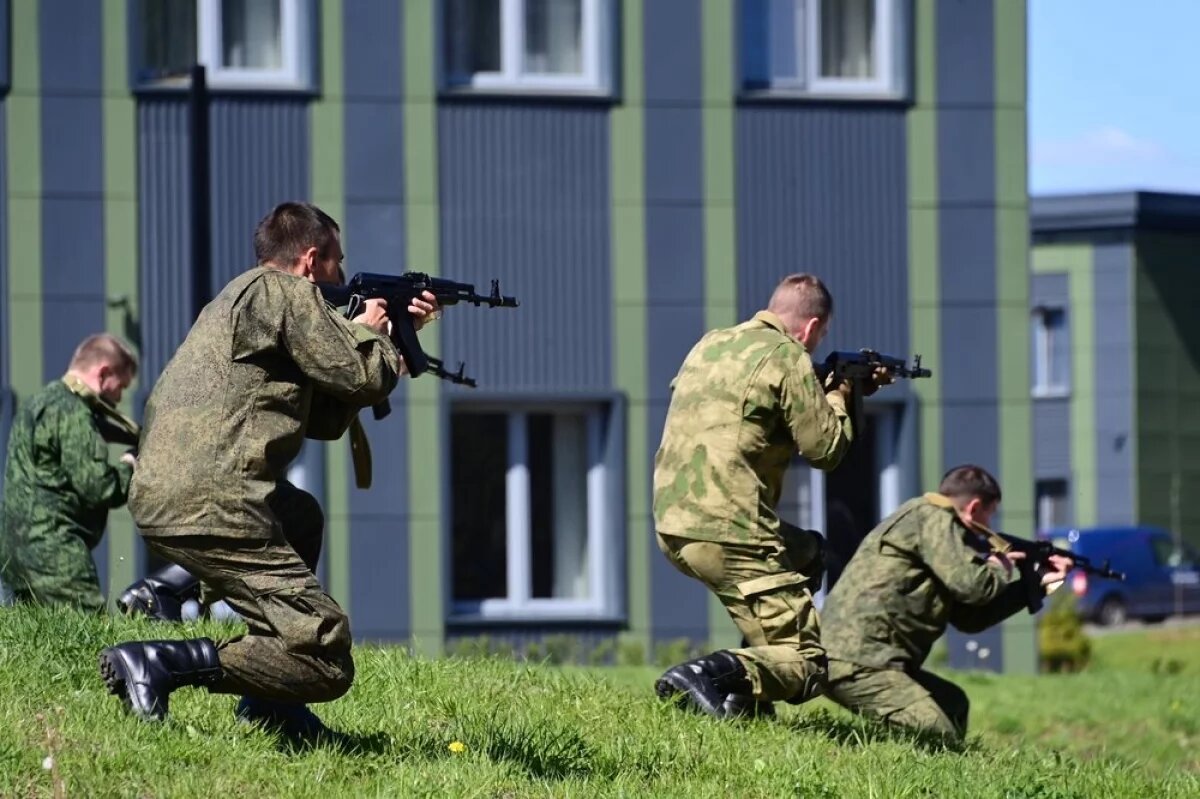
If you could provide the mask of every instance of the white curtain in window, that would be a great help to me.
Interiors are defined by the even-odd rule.
[[[1069,338],[1066,327],[1066,319],[1065,312],[1060,309],[1046,312],[1045,317],[1045,322],[1049,339],[1048,356],[1048,382],[1051,387],[1066,389],[1069,385]]]
[[[588,597],[588,519],[587,488],[588,453],[586,417],[579,415],[559,415],[554,418],[553,463],[554,572],[553,583],[553,597],[563,599],[584,599]]]
[[[537,74],[582,74],[582,0],[525,0],[523,72]]]
[[[280,0],[222,0],[221,15],[222,58],[224,66],[228,68],[261,69],[273,70],[282,68],[282,40]]]
[[[875,0],[821,0],[820,12],[821,76],[829,78],[873,78],[876,73],[874,48],[875,32]]]

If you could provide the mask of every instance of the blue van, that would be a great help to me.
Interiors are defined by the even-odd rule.
[[[1104,625],[1119,624],[1129,619],[1157,622],[1170,615],[1185,613],[1200,613],[1200,558],[1188,544],[1175,541],[1168,532],[1159,528],[1140,527],[1058,528],[1046,531],[1040,536],[1058,547],[1089,558],[1093,564],[1101,565],[1107,560],[1112,569],[1126,573],[1125,581],[1099,579],[1074,570],[1068,578],[1069,586],[1079,599],[1079,608],[1084,617]]]

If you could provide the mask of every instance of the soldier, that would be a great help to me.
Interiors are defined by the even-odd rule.
[[[673,393],[660,446],[655,459],[653,504],[658,546],[675,567],[715,592],[744,637],[745,648],[718,651],[670,668],[656,682],[657,694],[718,717],[770,711],[770,702],[782,699],[800,703],[820,694],[826,663],[810,589],[820,580],[820,535],[783,524],[776,514],[784,472],[797,451],[818,469],[834,469],[850,446],[852,431],[845,404],[851,388],[845,384],[823,388],[815,377],[810,355],[827,331],[833,300],[823,283],[813,275],[799,274],[786,277],[776,288],[765,311],[734,327],[710,331],[693,347],[671,385]],[[879,373],[870,392],[891,378]]]
[[[978,466],[962,465],[949,470],[941,481],[938,493],[911,499],[869,533],[826,598],[823,610],[824,642],[829,659],[829,697],[854,712],[906,727],[958,740],[966,734],[969,704],[963,690],[921,668],[932,646],[950,624],[965,632],[980,632],[1027,607],[1026,589],[1012,565],[1023,553],[990,554],[985,530],[1002,497],[996,478]],[[1073,562],[1055,555],[1041,582],[1044,591],[1060,586]]]
[[[181,686],[205,686],[212,693],[242,694],[236,715],[302,740],[327,731],[304,703],[334,700],[347,692],[354,675],[349,622],[343,610],[320,586],[314,574],[323,521],[317,500],[283,479],[288,465],[297,455],[304,438],[338,439],[363,408],[380,402],[395,386],[404,366],[388,335],[388,310],[380,300],[368,301],[360,315],[348,321],[325,303],[315,283],[338,281],[342,251],[338,224],[320,209],[308,203],[282,203],[261,219],[255,234],[256,267],[235,278],[206,306],[156,384],[148,403],[137,471],[130,492],[130,508],[150,550],[194,575],[245,619],[249,633],[216,645],[211,639],[126,642],[100,652],[101,677],[129,710],[145,720],[165,717],[170,693]],[[420,328],[438,306],[428,292],[407,308]]]
[[[109,509],[124,505],[136,459],[129,451],[116,464],[110,463],[107,442],[136,445],[138,426],[114,407],[137,374],[137,360],[126,345],[110,334],[91,335],[79,344],[63,377],[48,384],[21,405],[10,432],[0,524],[0,578],[17,601],[67,605],[94,612],[103,611],[105,602],[91,552],[102,540]]]

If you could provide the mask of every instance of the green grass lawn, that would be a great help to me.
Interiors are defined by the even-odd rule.
[[[67,612],[0,608],[0,796],[257,797],[408,796],[951,797],[1200,797],[1200,659],[1188,654],[1174,671],[1151,665],[1157,655],[1200,651],[1200,631],[1169,630],[1096,639],[1096,667],[1083,674],[1037,678],[968,674],[954,676],[972,698],[972,736],[964,752],[937,750],[854,718],[821,699],[802,708],[781,705],[777,720],[725,723],[679,712],[655,701],[650,687],[658,670],[648,667],[593,668],[532,665],[497,659],[415,659],[396,648],[363,647],[355,651],[359,677],[348,696],[317,710],[348,739],[342,746],[289,751],[264,732],[234,723],[233,698],[185,688],[172,696],[171,718],[157,726],[126,717],[98,679],[95,654],[105,645],[134,637],[179,637],[229,628],[160,626],[123,619],[89,619]]]

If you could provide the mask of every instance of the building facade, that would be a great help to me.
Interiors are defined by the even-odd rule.
[[[1004,486],[1003,523],[1015,531],[1033,526],[1025,84],[1025,4],[1019,0],[564,0],[279,0],[275,3],[9,0],[9,77],[3,101],[0,390],[5,410],[61,372],[77,340],[104,327],[132,339],[144,362],[133,413],[188,328],[195,304],[252,263],[252,226],[277,200],[311,198],[342,222],[348,272],[420,270],[486,286],[493,277],[522,303],[517,311],[454,308],[422,338],[428,348],[479,379],[475,390],[420,377],[396,390],[387,420],[366,420],[375,458],[375,487],[354,488],[345,442],[308,446],[292,477],[322,498],[328,520],[322,575],[364,639],[409,640],[428,652],[475,634],[518,641],[555,632],[645,647],[682,638],[731,645],[737,636],[719,604],[657,553],[650,514],[651,466],[677,365],[702,332],[752,315],[784,274],[811,270],[827,280],[837,304],[828,347],[923,355],[934,377],[881,391],[869,404],[871,422],[842,468],[825,476],[797,465],[788,485],[784,516],[827,533],[843,559],[877,520],[908,496],[934,488],[946,466],[974,461],[996,472]],[[178,68],[205,62],[209,85],[211,276],[194,280],[187,90]],[[1034,668],[1031,620],[1021,617],[951,653],[958,662],[1016,670]],[[140,573],[145,560],[128,516],[119,515],[98,555],[111,593]]]
[[[1200,477],[1200,437],[1200,292],[1195,270],[1200,267],[1200,196],[1129,191],[1128,193],[1039,197],[1032,203],[1032,386],[1034,405],[1036,495],[1039,527],[1149,525],[1165,528],[1195,548],[1200,546],[1200,511],[1187,500]]]

